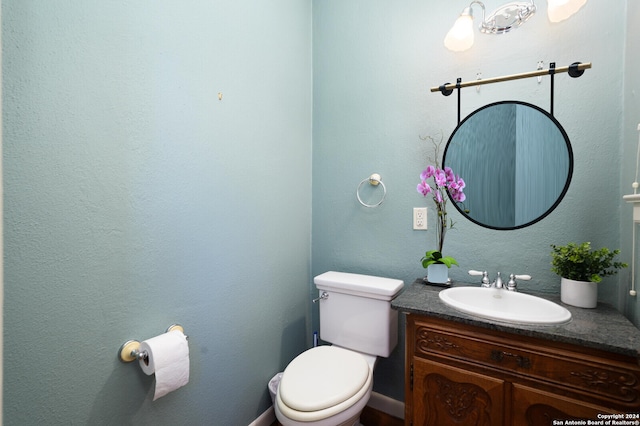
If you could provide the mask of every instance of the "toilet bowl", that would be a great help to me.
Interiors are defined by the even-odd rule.
[[[288,365],[283,374],[276,396],[275,410],[276,416],[283,426],[351,426],[357,424],[361,413],[370,398],[373,385],[373,369],[376,357],[363,354],[335,346],[320,346],[308,350],[297,357]]]

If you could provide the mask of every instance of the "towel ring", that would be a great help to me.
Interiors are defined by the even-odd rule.
[[[380,174],[374,173],[370,177],[365,179],[361,181],[357,188],[356,193],[357,199],[362,206],[369,208],[374,208],[382,204],[385,199],[387,193],[386,188],[384,184],[381,180]],[[381,185],[383,190],[382,198],[375,204],[367,204],[364,202],[362,200],[359,193],[362,185],[367,182],[373,186]]]

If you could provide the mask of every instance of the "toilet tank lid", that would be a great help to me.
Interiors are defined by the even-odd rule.
[[[381,277],[368,275],[332,271],[328,271],[314,278],[314,283],[320,288],[342,289],[359,293],[376,295],[389,297],[391,298],[398,294],[403,287],[404,283],[402,280]]]

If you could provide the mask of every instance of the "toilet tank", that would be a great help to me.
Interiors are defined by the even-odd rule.
[[[341,272],[330,271],[314,277],[314,281],[320,296],[324,291],[328,294],[327,298],[319,300],[320,330],[321,339],[336,345],[368,354],[384,357],[388,357],[397,344],[398,338],[398,311],[391,309],[391,300],[397,296],[403,287],[403,281],[395,279]]]

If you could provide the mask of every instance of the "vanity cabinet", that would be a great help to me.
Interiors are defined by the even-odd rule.
[[[441,318],[409,313],[406,317],[405,425],[453,425],[511,425],[515,426],[530,425],[534,426],[564,424],[561,420],[576,419],[600,420],[604,414],[625,414],[636,420],[640,410],[640,369],[637,357],[556,341],[515,334]]]

